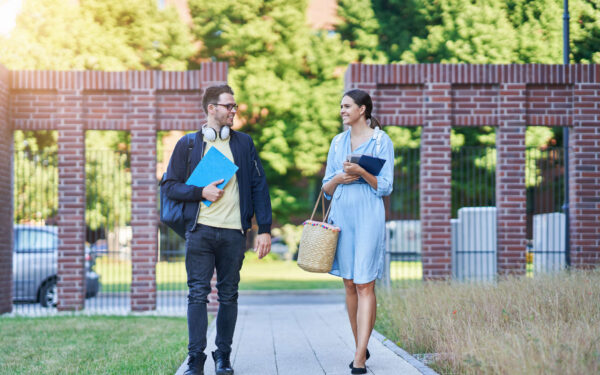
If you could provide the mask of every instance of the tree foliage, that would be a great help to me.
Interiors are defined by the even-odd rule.
[[[154,0],[81,0],[77,3],[57,0],[25,0],[15,28],[8,37],[0,37],[0,62],[12,69],[34,69],[65,70],[74,69],[107,70],[149,69],[182,70],[186,69],[189,57],[195,52],[187,26],[180,20],[176,10],[170,7],[159,11]]]
[[[307,0],[188,0],[193,24],[184,25],[173,8],[159,10],[154,0],[81,0],[76,2],[53,0],[24,0],[23,10],[18,18],[16,27],[8,37],[0,37],[0,62],[12,69],[90,69],[103,70],[154,69],[177,70],[198,67],[197,60],[208,59],[230,63],[229,79],[240,105],[238,116],[243,125],[242,130],[253,136],[267,172],[276,218],[283,222],[306,209],[320,183],[318,176],[322,171],[331,139],[341,128],[338,111],[345,67],[351,62],[378,63],[562,63],[562,0],[338,0],[337,27],[333,32],[311,30],[306,21]],[[571,0],[570,4],[571,62],[600,63],[600,2],[596,0]],[[495,131],[491,127],[452,129],[452,147],[482,146],[495,144]],[[419,145],[420,129],[391,128],[387,130],[397,148],[413,149]],[[560,145],[561,131],[531,130],[527,134],[526,144],[540,146],[552,141]],[[52,137],[27,133],[25,137],[40,145],[52,141]],[[408,158],[397,152],[396,165],[404,165]],[[472,165],[481,164],[482,157],[472,157]]]
[[[381,29],[372,7],[371,0],[338,0],[338,16],[341,20],[336,27],[337,32],[341,35],[342,39],[349,41],[352,49],[356,51],[358,55],[357,60],[364,63],[386,63],[387,59],[384,53],[379,48],[379,39],[377,33]]]
[[[469,0],[438,0],[440,15],[440,23],[426,26],[428,33],[426,38],[413,38],[410,48],[400,56],[402,60],[409,63],[426,62],[459,63],[509,63],[515,60],[515,52],[512,44],[517,34],[507,19],[505,11],[500,2],[489,0],[480,0],[475,3]]]
[[[13,157],[14,183],[13,189],[14,213],[14,223],[41,223],[55,218],[58,212],[58,164],[56,140],[57,136],[57,131],[41,131],[37,132],[27,131],[16,131],[14,135],[15,152]]]
[[[130,158],[128,150],[129,138],[129,133],[121,131],[87,131],[86,136],[86,224],[91,230],[104,229],[113,230],[117,227],[128,225],[131,219],[131,185]]]
[[[478,63],[562,63],[563,1],[558,0],[373,0],[372,7],[379,26],[378,30],[369,29],[371,34],[379,37],[378,46],[391,62],[427,63],[431,62]],[[598,63],[600,58],[600,3],[596,0],[573,0],[569,2],[570,22],[570,59],[572,63]]]
[[[189,4],[193,21],[194,36],[204,44],[200,52],[200,57],[230,62],[229,81],[236,93],[236,99],[240,105],[239,117],[244,125],[242,130],[253,136],[265,168],[271,190],[273,210],[278,219],[283,220],[307,206],[307,176],[314,176],[322,169],[332,137],[340,130],[338,110],[340,97],[343,86],[342,77],[345,66],[356,58],[348,43],[341,40],[339,35],[312,31],[305,22],[306,2],[301,0],[224,0],[217,2],[206,0],[191,0]]]

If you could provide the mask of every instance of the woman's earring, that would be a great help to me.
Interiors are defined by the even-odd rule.
[[[366,119],[366,123],[370,128],[371,124],[371,119]]]

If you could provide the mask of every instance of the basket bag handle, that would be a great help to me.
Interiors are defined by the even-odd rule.
[[[316,202],[311,216],[310,219],[312,221],[317,209],[319,202],[322,202],[321,207],[322,205],[323,221],[323,222],[327,222],[327,218],[329,214],[331,208],[331,204],[330,204],[326,214],[324,208],[325,204],[324,199],[323,190],[321,189],[319,196]]]

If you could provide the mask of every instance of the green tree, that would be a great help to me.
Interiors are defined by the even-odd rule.
[[[338,109],[343,85],[342,80],[343,72],[348,63],[356,59],[356,55],[338,35],[311,31],[305,23],[306,2],[279,0],[224,0],[217,2],[205,0],[191,0],[189,4],[193,21],[193,34],[203,44],[199,57],[230,62],[229,81],[236,93],[236,98],[240,105],[238,116],[244,125],[242,130],[252,135],[266,170],[271,192],[273,209],[277,220],[282,221],[310,206],[311,189],[317,182],[315,177],[323,167],[331,139],[340,129]]]
[[[56,139],[57,131],[15,131],[14,136],[14,156],[13,160],[14,180],[13,194],[14,208],[14,223],[22,223],[42,222],[54,219],[58,212],[58,164]]]
[[[514,62],[525,63],[542,63],[559,64],[563,62],[563,0],[508,0],[505,4],[513,27],[517,30],[518,40],[516,46],[519,58]],[[600,3],[595,0],[577,0],[569,2],[570,22],[570,61],[574,63],[595,63],[600,62]]]
[[[434,11],[435,5],[433,2],[425,0],[373,0],[373,9],[379,25],[378,33],[379,37],[379,49],[383,51],[386,55],[388,60],[392,62],[397,62],[401,60],[401,55],[410,48],[410,45],[414,37],[421,38],[426,37],[427,33],[426,25],[435,24],[439,23],[439,19],[435,19],[435,17],[439,18],[439,14]]]
[[[86,138],[86,223],[91,230],[127,225],[131,217],[131,177],[129,171],[129,133],[113,131],[87,131]],[[14,163],[15,184],[14,189],[14,215],[16,223],[29,222],[53,221],[58,211],[58,184],[57,131],[16,131],[14,137],[14,146],[15,150]]]
[[[130,161],[128,150],[129,140],[129,133],[120,131],[87,131],[86,137],[86,224],[92,231],[100,228],[112,230],[116,227],[128,225],[131,219],[131,184]]]
[[[500,2],[489,0],[479,0],[475,4],[470,0],[440,0],[441,18],[441,24],[431,24],[426,26],[428,33],[426,38],[417,37],[413,38],[410,49],[404,52],[401,57],[402,61],[410,63],[436,62],[447,63],[470,63],[474,64],[495,63],[509,63],[515,61],[516,55],[513,44],[517,34],[507,18],[506,12]]]
[[[524,63],[539,63],[554,64],[562,62],[562,2],[559,0],[510,0],[505,3],[510,20],[515,30],[517,30],[515,49],[517,53],[517,59],[513,62]]]
[[[342,39],[350,42],[350,46],[358,53],[358,61],[365,63],[385,63],[387,60],[383,51],[379,50],[379,39],[378,34],[381,29],[372,7],[371,0],[338,0],[338,16],[341,20],[336,26],[336,31],[340,33]]]
[[[570,3],[571,20],[570,24],[571,40],[571,60],[574,62],[587,63],[600,63],[600,1],[596,0],[580,0]]]
[[[169,7],[161,11],[153,0],[130,0],[125,2],[118,0],[80,0],[78,4],[57,0],[26,0],[17,19],[17,25],[8,37],[0,37],[0,62],[12,69],[38,69],[61,70],[75,69],[106,70],[150,69],[183,70],[187,68],[187,61],[194,52],[194,48],[190,41],[190,35],[186,25],[182,23],[175,9]]]

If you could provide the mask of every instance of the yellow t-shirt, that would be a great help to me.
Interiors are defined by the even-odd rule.
[[[225,187],[223,196],[218,201],[214,202],[208,207],[200,201],[200,212],[197,223],[213,227],[242,230],[239,196],[239,189],[235,173]],[[215,147],[229,159],[234,163],[234,160],[229,143],[229,137],[226,141],[218,138],[214,141],[207,141],[205,150],[205,154],[211,147]]]

